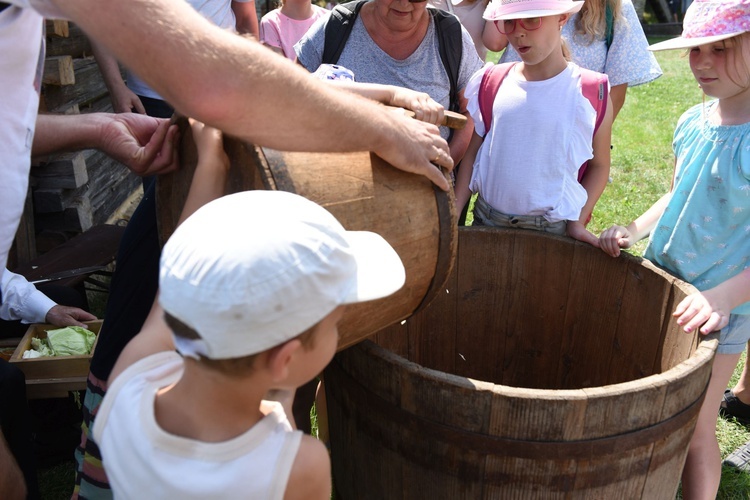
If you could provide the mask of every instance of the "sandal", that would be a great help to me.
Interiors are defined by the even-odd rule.
[[[734,468],[740,471],[750,472],[750,440],[742,446],[731,453],[723,462],[724,465]]]
[[[731,389],[726,389],[724,393],[723,400],[720,406],[719,413],[722,418],[734,418],[739,422],[745,425],[750,425],[750,405],[744,403],[735,396]]]

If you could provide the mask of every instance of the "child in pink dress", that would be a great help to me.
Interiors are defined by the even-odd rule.
[[[319,18],[328,17],[329,11],[312,3],[308,0],[282,0],[282,6],[268,13],[260,21],[260,41],[274,50],[282,54],[293,61],[297,60],[293,47]]]

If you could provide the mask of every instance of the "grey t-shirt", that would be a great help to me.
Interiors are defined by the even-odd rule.
[[[356,81],[362,82],[394,85],[424,92],[448,109],[450,102],[450,85],[449,78],[440,57],[434,21],[431,16],[427,32],[419,47],[409,56],[402,60],[394,59],[377,46],[370,36],[358,15],[345,47],[337,63],[353,71]],[[313,72],[321,65],[324,46],[326,19],[313,25],[294,47],[299,61],[308,71]],[[462,26],[463,47],[458,82],[459,91],[464,90],[471,76],[484,65],[475,50],[471,37]],[[448,138],[449,130],[445,127],[441,127],[441,136]]]

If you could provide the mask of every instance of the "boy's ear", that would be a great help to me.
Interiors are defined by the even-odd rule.
[[[267,367],[274,382],[283,382],[289,376],[289,365],[292,359],[298,350],[302,348],[301,340],[293,339],[273,348],[269,351],[267,361]]]
[[[558,23],[560,28],[561,28],[566,24],[570,17],[570,14],[561,14]]]

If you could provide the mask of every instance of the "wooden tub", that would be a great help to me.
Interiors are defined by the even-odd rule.
[[[375,338],[339,353],[325,373],[334,480],[339,499],[613,498],[674,499],[688,445],[709,378],[717,341],[683,333],[670,314],[677,303],[694,289],[640,259],[626,255],[614,260],[599,250],[574,240],[530,231],[463,227],[459,232],[458,258],[443,293],[425,310],[377,334]]]

